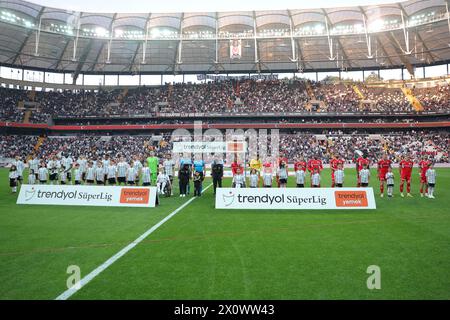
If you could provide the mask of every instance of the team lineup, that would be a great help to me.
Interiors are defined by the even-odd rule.
[[[167,154],[164,159],[159,159],[152,151],[147,158],[140,156],[134,156],[128,161],[120,154],[115,160],[107,154],[100,159],[89,159],[85,156],[81,156],[75,161],[70,155],[62,153],[60,157],[52,156],[47,161],[32,157],[25,163],[18,155],[11,164],[9,175],[11,191],[17,193],[17,186],[24,182],[23,174],[27,165],[29,169],[27,184],[40,184],[111,185],[129,185],[156,186],[159,195],[173,196],[173,183],[176,172],[178,177],[180,197],[184,197],[190,193],[190,180],[194,185],[194,196],[200,196],[203,188],[202,183],[206,176],[206,162],[202,159],[194,159],[190,156],[180,156],[178,163],[173,160],[171,154]],[[281,154],[274,162],[269,158],[263,162],[258,155],[248,163],[249,167],[248,176],[242,161],[238,161],[237,155],[231,164],[232,182],[232,188],[245,188],[272,187],[274,180],[279,188],[286,188],[289,177],[289,170],[288,159]],[[382,158],[373,165],[366,155],[361,155],[353,161],[356,166],[356,187],[368,187],[371,179],[370,166],[376,166],[381,198],[386,190],[388,198],[394,195],[395,175],[393,165],[387,154],[383,154]],[[293,164],[296,187],[301,188],[307,186],[307,178],[309,174],[309,186],[313,188],[321,188],[321,175],[324,168],[323,161],[315,157],[306,161],[301,155]],[[434,192],[436,181],[436,172],[432,161],[425,155],[417,164],[420,176],[420,197],[434,198]],[[409,155],[404,155],[398,165],[400,180],[399,189],[401,197],[405,197],[404,190],[406,184],[406,196],[411,198],[411,181],[413,168],[415,164]],[[344,187],[346,161],[336,154],[330,161],[331,177],[331,188],[339,188]],[[216,154],[210,164],[210,174],[212,178],[215,193],[217,187],[222,187],[222,180],[224,176],[224,160]]]

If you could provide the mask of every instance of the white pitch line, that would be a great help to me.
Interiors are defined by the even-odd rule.
[[[82,288],[98,275],[127,253],[166,222],[197,198],[193,197],[186,202],[149,229],[140,236],[102,264],[87,275],[83,278],[76,284],[58,296],[55,300],[66,300]],[[203,193],[205,191],[212,186],[212,183],[202,190]]]

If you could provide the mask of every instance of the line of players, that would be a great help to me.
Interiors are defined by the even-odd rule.
[[[53,184],[71,184],[73,173],[75,184],[102,185],[137,185],[141,179],[144,186],[157,185],[159,193],[165,193],[169,188],[171,196],[175,164],[168,154],[160,169],[159,159],[152,154],[142,163],[137,155],[128,163],[122,156],[116,161],[106,154],[103,159],[95,160],[88,160],[82,155],[75,163],[70,156],[63,154],[60,160],[55,156],[46,162],[33,158],[28,161],[29,171],[28,183]],[[309,170],[311,187],[321,187],[321,173],[323,169],[323,162],[316,157],[307,161],[301,156],[294,164],[297,187],[305,187],[307,174]],[[271,161],[267,161],[263,164],[258,156],[250,161],[249,187],[259,187],[261,179],[263,187],[271,187],[274,174]],[[431,162],[425,155],[418,164],[420,172],[420,193],[422,197],[434,198],[434,191],[436,180],[436,173]],[[392,162],[386,153],[377,163],[377,173],[380,184],[380,196],[384,197],[384,190],[386,187],[388,197],[392,197],[393,193],[395,176],[392,170]],[[414,162],[406,154],[399,164],[400,182],[400,194],[404,197],[404,187],[406,183],[406,196],[411,197],[411,179]],[[336,154],[330,162],[332,187],[343,187],[345,178],[344,167],[345,161]],[[356,159],[357,181],[357,187],[368,187],[370,178],[370,161],[363,155]],[[10,185],[14,193],[17,189],[17,184],[23,182],[22,174],[25,168],[25,163],[17,156],[10,169]],[[278,158],[275,175],[278,187],[286,187],[289,174],[288,159],[282,156]],[[232,186],[237,187],[246,187],[246,181],[241,164],[236,159],[231,165],[233,175]],[[203,181],[206,173],[204,160],[198,161],[200,168],[196,168],[195,164],[183,158],[181,163],[194,165],[194,171],[199,172]],[[185,187],[189,188],[189,182]]]
[[[75,185],[79,185],[83,184],[90,185],[138,185],[141,180],[143,186],[156,185],[160,194],[168,192],[172,193],[172,188],[174,168],[174,163],[169,156],[162,162],[162,168],[159,168],[159,159],[152,154],[142,162],[138,156],[134,156],[132,160],[127,162],[124,157],[119,156],[117,160],[112,159],[109,155],[105,155],[102,159],[88,160],[86,156],[82,156],[75,161],[68,155],[63,154],[61,158],[54,156],[47,161],[40,160],[35,157],[28,160],[29,173],[27,181],[28,184],[62,184],[60,185],[72,184],[72,179]],[[18,155],[11,165],[9,174],[10,186],[13,192],[17,192],[17,185],[22,183],[25,164]]]
[[[306,183],[307,172],[309,172],[310,178],[310,186],[314,188],[321,187],[321,173],[323,169],[323,164],[321,160],[316,157],[307,161],[301,156],[294,164],[294,168],[297,187],[304,187]],[[434,198],[434,192],[436,181],[436,172],[432,161],[424,155],[418,164],[420,177],[420,196],[425,197]],[[249,180],[249,187],[258,187],[261,179],[263,187],[271,187],[273,174],[272,164],[269,160],[263,164],[258,156],[250,161],[250,166],[251,170]],[[392,166],[392,162],[385,152],[382,157],[376,164],[378,178],[380,182],[380,196],[384,198],[384,190],[386,189],[388,197],[393,197],[395,178]],[[404,190],[406,184],[406,197],[412,197],[411,190],[411,180],[414,163],[409,155],[405,155],[399,163],[400,185],[400,193],[401,197],[405,197]],[[332,188],[337,187],[343,187],[345,175],[344,170],[345,160],[341,159],[339,155],[335,155],[330,162]],[[370,179],[370,161],[364,154],[356,159],[357,183],[357,187],[368,187]],[[288,176],[288,160],[282,155],[277,161],[277,166],[275,174],[278,187],[286,187]],[[243,179],[241,176],[242,169],[236,161],[232,164],[233,178],[233,186],[245,186],[242,184]]]

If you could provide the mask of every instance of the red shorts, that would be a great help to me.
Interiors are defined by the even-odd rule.
[[[401,178],[402,181],[410,181],[411,179],[411,175],[402,175]]]
[[[422,184],[426,184],[427,183],[427,179],[425,175],[421,175],[420,178],[420,183]]]
[[[387,171],[385,172],[380,172],[378,176],[380,181],[384,181],[386,180],[385,176],[386,178]]]

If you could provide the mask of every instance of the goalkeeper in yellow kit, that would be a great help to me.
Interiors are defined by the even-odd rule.
[[[258,155],[257,154],[256,159],[252,159],[250,162],[250,166],[251,170],[254,169],[258,175],[258,188],[259,186],[260,176],[262,167],[262,163]]]

